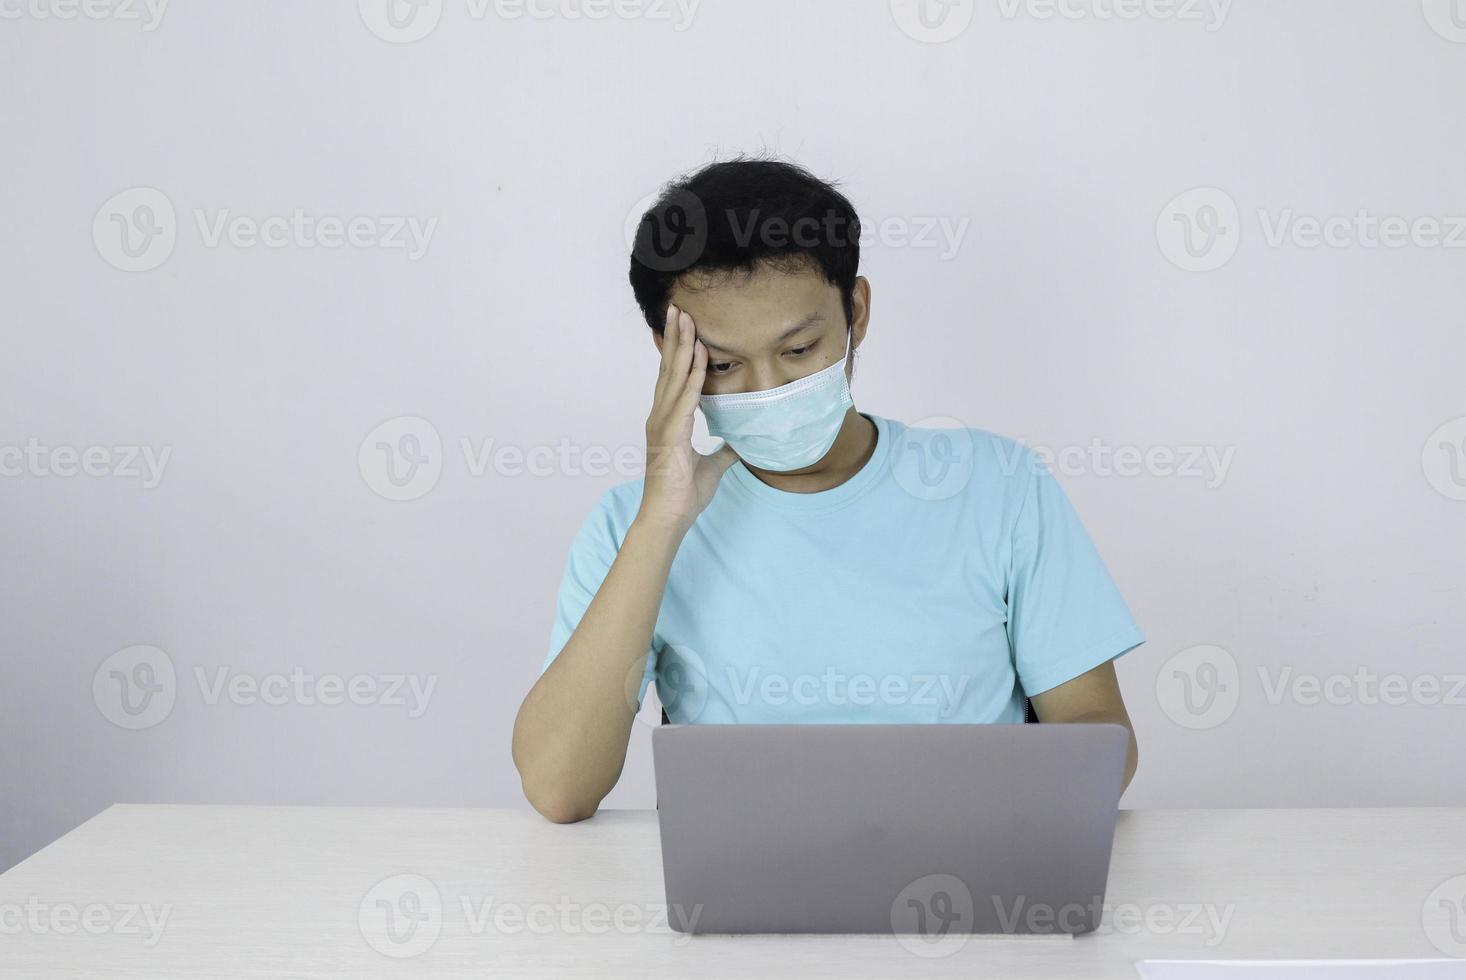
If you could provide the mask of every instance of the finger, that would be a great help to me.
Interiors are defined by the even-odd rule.
[[[674,356],[678,347],[679,332],[678,325],[681,311],[674,305],[669,303],[662,333],[661,358],[655,390],[656,399],[660,400],[673,376]]]
[[[675,357],[675,365],[672,378],[678,384],[672,391],[681,393],[681,384],[685,384],[694,354],[695,327],[691,316],[684,311],[680,311],[679,320],[678,348]]]
[[[700,340],[694,340],[694,353],[688,378],[679,400],[679,408],[689,414],[701,395],[706,375],[706,369],[709,355],[705,346]]]

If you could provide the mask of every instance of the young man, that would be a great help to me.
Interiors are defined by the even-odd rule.
[[[1111,661],[1145,640],[1062,490],[1037,455],[1017,442],[979,429],[916,428],[855,409],[849,391],[854,356],[870,326],[871,286],[858,272],[859,222],[848,200],[829,185],[787,162],[741,159],[710,165],[670,187],[644,218],[631,262],[630,281],[662,359],[646,427],[647,475],[605,491],[573,541],[566,565],[545,666],[516,717],[512,751],[527,799],[550,821],[569,822],[590,817],[619,778],[635,714],[652,679],[672,723],[1022,723],[1027,697],[1041,722],[1113,722],[1131,728]],[[700,406],[722,447],[706,456],[692,448],[693,412]],[[1125,778],[1128,786],[1138,758],[1132,729]]]

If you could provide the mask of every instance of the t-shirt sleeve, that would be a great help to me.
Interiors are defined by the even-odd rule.
[[[617,555],[624,534],[617,534],[611,498],[609,490],[583,522],[572,542],[564,567],[556,602],[547,655],[540,670],[542,674],[562,651],[600,587]],[[656,670],[655,637],[649,650],[638,696],[638,704],[644,699]]]
[[[1049,690],[1127,652],[1146,641],[1064,491],[1036,453],[1026,449],[1028,482],[1013,526],[1008,589],[1008,630],[1014,665],[1025,694],[1031,696]]]

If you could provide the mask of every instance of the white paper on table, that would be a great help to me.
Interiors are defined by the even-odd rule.
[[[1430,959],[1424,960],[1150,960],[1137,962],[1136,967],[1141,980],[1405,980],[1466,980],[1466,959]]]

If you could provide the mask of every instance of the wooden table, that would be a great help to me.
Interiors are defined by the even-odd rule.
[[[749,977],[1135,977],[1135,961],[1152,958],[1413,958],[1466,956],[1466,918],[1451,923],[1446,902],[1465,896],[1466,809],[1123,811],[1118,824],[1104,923],[1098,933],[1080,937],[970,937],[941,951],[919,936],[684,936],[666,926],[655,811],[606,811],[581,824],[556,826],[528,811],[502,810],[116,805],[0,877],[0,978],[349,977]]]

